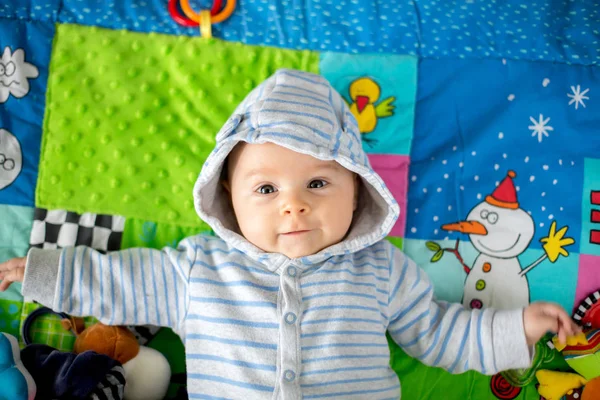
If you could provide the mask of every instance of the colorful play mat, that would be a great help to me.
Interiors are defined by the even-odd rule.
[[[319,73],[329,80],[345,99],[356,118],[373,168],[381,175],[399,204],[402,212],[388,239],[412,257],[432,278],[437,298],[474,307],[514,308],[539,300],[555,301],[589,323],[597,298],[589,297],[600,288],[600,53],[600,8],[595,0],[480,1],[476,0],[237,0],[66,0],[2,0],[0,12],[0,261],[25,254],[30,247],[59,248],[83,244],[105,252],[139,246],[161,248],[197,232],[214,233],[195,213],[191,195],[194,182],[215,141],[215,134],[243,97],[278,68],[285,67]],[[390,340],[391,363],[401,379],[403,399],[486,400],[505,399],[538,400],[536,369],[571,370],[548,336],[538,344],[533,369],[486,376],[473,372],[453,375],[410,358]],[[183,345],[170,330],[137,326],[138,340],[165,353],[174,370],[169,399],[185,398]],[[0,295],[0,331],[20,337],[24,321],[39,305],[22,298],[18,284]],[[60,319],[49,315],[37,320],[30,331],[35,342],[71,351],[74,337],[60,325]],[[581,388],[567,392],[565,399],[579,399]],[[482,230],[483,219],[496,229]]]

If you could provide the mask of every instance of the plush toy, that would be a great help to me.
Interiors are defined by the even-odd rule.
[[[36,386],[33,379],[22,363],[20,357],[20,351],[17,340],[14,336],[4,333],[0,333],[0,399],[23,400],[34,400],[36,393]]]
[[[539,382],[538,393],[547,400],[559,400],[574,389],[578,388],[586,384],[587,382],[584,378],[577,374],[572,373],[544,370],[536,371],[536,377]]]
[[[582,333],[568,338],[566,343],[559,343],[558,339],[556,335],[548,345],[561,351],[567,363],[576,373],[570,373],[542,370],[537,372],[536,375],[540,384],[538,392],[548,400],[555,399],[559,399],[572,390],[584,386],[581,399],[600,399],[600,330],[594,329],[584,329]]]
[[[572,317],[579,325],[595,329],[600,329],[600,302],[598,301],[600,298],[600,291],[596,291],[580,301],[580,305],[576,307]]]
[[[77,336],[74,347],[74,352],[79,353],[90,350],[107,355],[121,363],[125,371],[125,378],[126,382],[124,396],[124,400],[160,400],[165,397],[170,382],[171,372],[169,363],[161,353],[153,349],[139,345],[134,335],[126,328],[119,326],[108,326],[101,323],[97,323],[80,332],[76,332]]]
[[[588,380],[592,380],[600,375],[600,330],[594,329],[586,329],[581,334],[574,338],[564,346],[559,344],[555,338],[552,343],[561,351],[568,365],[574,370]]]
[[[600,378],[595,378],[587,383],[584,390],[582,394],[581,400],[596,400],[600,398]]]
[[[121,326],[108,326],[99,322],[86,328],[82,318],[72,317],[64,313],[56,313],[46,307],[41,307],[30,314],[24,323],[22,335],[26,344],[32,344],[31,336],[29,332],[35,318],[43,314],[55,314],[60,317],[62,326],[67,330],[71,330],[76,336],[73,352],[78,354],[89,350],[106,355],[120,362],[124,369],[126,382],[124,394],[124,400],[162,400],[166,395],[171,378],[171,369],[167,360],[159,351],[140,345],[131,331]]]
[[[105,354],[124,365],[138,355],[140,347],[134,335],[127,329],[121,326],[108,326],[101,323],[97,323],[81,331],[77,328],[73,329],[77,336],[74,345],[73,352],[78,354],[88,350],[94,351],[100,354]]]
[[[575,309],[573,316],[575,322],[582,326],[583,330],[580,334],[567,338],[567,343],[559,343],[557,336],[547,343],[549,348],[554,348],[561,352],[566,362],[577,374],[569,374],[568,378],[562,373],[550,371],[537,371],[536,376],[540,382],[538,390],[541,395],[549,399],[542,391],[550,390],[553,395],[569,393],[573,389],[580,387],[584,384],[581,399],[586,400],[593,400],[600,399],[600,291],[596,291],[583,299]],[[572,376],[580,376],[581,380]]]

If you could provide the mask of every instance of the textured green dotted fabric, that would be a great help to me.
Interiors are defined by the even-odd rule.
[[[0,332],[11,334],[18,338],[20,336],[19,325],[19,318],[23,304],[22,301],[15,301],[3,299],[0,299]]]
[[[204,161],[213,147],[215,135],[231,113],[248,92],[280,67],[286,67],[318,72],[319,53],[252,46],[209,39],[109,30],[60,23],[57,28],[50,68],[39,177],[36,197],[37,207],[76,211],[112,214],[180,225],[203,227],[193,208],[192,189]]]

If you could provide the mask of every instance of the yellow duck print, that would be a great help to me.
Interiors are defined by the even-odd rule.
[[[359,129],[362,134],[366,134],[372,132],[376,127],[378,119],[391,116],[395,107],[391,103],[396,99],[393,96],[381,101],[378,105],[374,104],[378,101],[381,94],[381,90],[378,84],[370,78],[363,77],[352,82],[349,89],[351,99],[350,110],[357,120]]]

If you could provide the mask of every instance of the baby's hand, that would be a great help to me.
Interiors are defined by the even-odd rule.
[[[19,282],[23,282],[25,269],[27,259],[25,256],[20,258],[14,258],[0,264],[0,291],[4,291],[15,281]]]
[[[537,302],[529,305],[524,311],[524,329],[528,345],[532,346],[544,336],[549,331],[558,334],[559,342],[566,344],[567,336],[574,336],[581,332],[580,327],[575,324],[570,317],[562,307],[556,304],[541,302]]]

